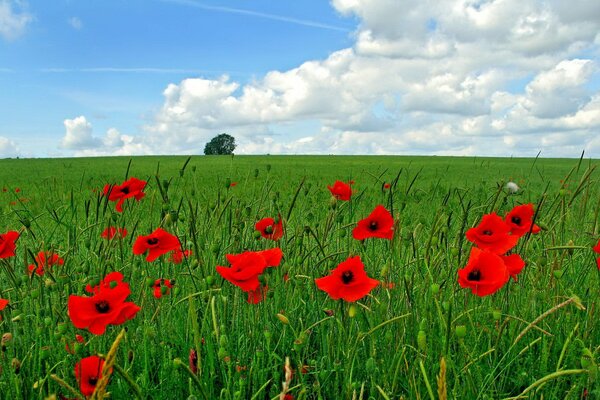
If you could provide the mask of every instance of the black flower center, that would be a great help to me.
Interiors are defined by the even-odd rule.
[[[95,304],[95,307],[98,312],[99,313],[104,314],[109,312],[110,308],[110,306],[108,302],[103,300]]]
[[[484,235],[490,236],[494,233],[492,231],[488,229],[489,230],[485,230],[481,233]]]
[[[93,386],[95,386],[97,384],[98,380],[99,379],[95,376],[92,376],[88,378],[88,383]]]
[[[518,216],[514,216],[511,218],[511,222],[515,224],[520,226],[522,221],[522,219]]]
[[[374,231],[376,231],[378,229],[378,225],[377,221],[374,221],[374,220],[369,223],[369,230]]]
[[[344,284],[348,284],[353,281],[354,276],[352,271],[345,271],[342,275],[342,281]]]
[[[121,192],[124,194],[129,194],[130,190],[129,187],[125,187],[121,189]]]
[[[475,269],[468,273],[468,280],[471,281],[480,281],[481,277],[481,274],[479,270]]]
[[[150,245],[154,245],[158,244],[159,240],[158,238],[151,238],[147,239],[147,244]]]

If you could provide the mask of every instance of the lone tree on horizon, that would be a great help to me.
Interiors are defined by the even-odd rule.
[[[204,155],[231,155],[236,147],[235,138],[225,133],[223,133],[211,139],[211,141],[207,143],[204,149]]]

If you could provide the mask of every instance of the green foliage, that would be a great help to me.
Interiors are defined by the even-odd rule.
[[[204,154],[207,155],[231,155],[236,147],[235,138],[225,133],[223,133],[213,138],[213,139],[205,145]]]
[[[53,394],[75,397],[51,375],[78,389],[73,370],[76,361],[91,354],[106,354],[122,328],[128,329],[116,353],[116,366],[107,389],[113,399],[136,398],[138,386],[144,399],[277,399],[285,379],[284,361],[289,357],[293,373],[289,392],[297,399],[388,398],[428,398],[436,392],[441,358],[445,357],[448,398],[472,399],[516,397],[526,390],[530,397],[581,399],[585,389],[591,399],[600,393],[597,375],[600,340],[598,317],[599,274],[591,248],[600,237],[597,161],[427,157],[285,157],[281,156],[199,157],[184,157],[0,160],[0,211],[0,232],[20,230],[16,257],[0,260],[0,298],[10,299],[10,305],[0,313],[0,334],[4,334],[0,362],[0,399],[44,399]],[[534,202],[543,231],[521,242],[518,251],[528,264],[518,278],[492,296],[479,298],[457,285],[457,270],[465,265],[470,247],[463,234],[486,212],[507,213],[514,205]],[[85,285],[95,283],[109,271],[122,271],[141,312],[122,326],[110,326],[102,337],[73,328],[66,306],[69,294],[85,295]],[[269,248],[280,245],[285,258],[279,267],[266,269],[267,299],[259,304],[247,304],[246,294],[217,275],[215,266],[228,264],[224,255]],[[386,281],[355,305],[332,300],[316,288],[313,280],[326,274],[350,255],[360,255],[369,276]],[[134,240],[160,226],[179,237],[183,247],[194,253],[176,266],[163,257],[151,263],[131,253]],[[353,240],[351,230],[378,203],[393,211],[397,223],[395,240]],[[144,200],[127,199],[120,215],[101,193],[105,184],[122,182],[128,175],[149,181]],[[57,251],[66,261],[42,277],[26,274],[33,254],[46,249]],[[282,216],[286,235],[276,244],[254,236],[254,225],[260,218]],[[331,195],[325,186],[337,180],[355,180],[353,200],[330,206]],[[151,285],[158,278],[176,280],[175,289],[156,300]],[[125,226],[129,232],[125,239],[108,242],[99,235],[108,226]],[[501,189],[511,179],[523,189],[514,195]],[[197,374],[189,366],[190,349],[197,351]],[[575,301],[547,313],[577,294],[585,310]],[[76,343],[75,334],[84,335],[85,343]]]

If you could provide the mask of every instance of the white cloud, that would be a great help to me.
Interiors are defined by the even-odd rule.
[[[20,152],[18,146],[12,141],[5,137],[0,136],[0,157],[2,158],[15,157],[19,156]]]
[[[65,119],[63,123],[66,131],[60,146],[66,149],[79,150],[90,148],[96,148],[99,144],[99,140],[92,136],[92,125],[88,122],[84,116],[79,116],[73,119]]]
[[[78,17],[72,17],[68,19],[68,23],[72,28],[76,30],[80,30],[83,28],[83,24],[82,20]]]
[[[600,49],[600,1],[574,0],[567,5],[561,0],[406,0],[332,0],[332,4],[342,15],[355,16],[360,20],[351,48],[341,49],[320,60],[310,60],[286,71],[270,71],[262,77],[246,83],[233,81],[227,75],[216,79],[190,78],[168,85],[163,94],[165,102],[137,136],[122,135],[115,130],[81,152],[101,152],[111,148],[113,152],[182,153],[201,153],[205,143],[218,133],[226,132],[237,137],[238,153],[294,153],[512,155],[535,156],[540,149],[545,156],[578,156],[583,148],[600,158],[599,144],[595,134],[600,127],[599,57]],[[95,140],[89,133],[87,141]]]
[[[13,8],[13,4],[21,5],[21,2],[16,2],[9,0],[0,0],[0,36],[7,40],[12,40],[22,35],[24,32],[28,24],[33,21],[33,16],[29,13],[25,11],[16,12]]]

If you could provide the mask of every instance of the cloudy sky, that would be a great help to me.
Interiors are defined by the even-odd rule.
[[[413,154],[513,156],[578,157],[584,149],[588,156],[600,158],[600,1],[596,0],[222,0],[0,0],[0,157],[42,157],[145,154],[201,154],[207,140],[224,131],[236,137],[238,154]]]

